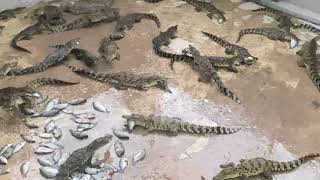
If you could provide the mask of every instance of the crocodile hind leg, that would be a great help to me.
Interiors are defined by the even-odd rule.
[[[261,176],[266,180],[272,180],[273,178],[270,172],[264,172]]]

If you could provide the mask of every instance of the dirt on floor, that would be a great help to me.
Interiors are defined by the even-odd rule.
[[[317,152],[320,148],[317,138],[320,134],[320,125],[318,121],[320,97],[319,93],[304,69],[297,66],[298,57],[295,53],[299,48],[290,49],[287,43],[272,41],[262,36],[250,35],[243,37],[239,45],[248,48],[251,54],[259,58],[257,64],[240,68],[239,74],[220,70],[219,74],[224,82],[242,101],[241,105],[235,103],[223,95],[213,86],[198,82],[198,76],[187,64],[175,63],[174,71],[170,70],[168,59],[158,57],[152,50],[152,38],[170,26],[178,24],[178,38],[172,41],[167,50],[178,53],[191,42],[203,54],[214,56],[225,56],[224,49],[203,35],[200,31],[206,31],[224,38],[234,43],[240,29],[251,27],[276,27],[276,22],[271,17],[261,13],[256,14],[238,7],[242,2],[231,0],[214,0],[217,7],[226,13],[227,21],[221,25],[207,17],[205,13],[195,11],[193,7],[178,0],[167,0],[154,5],[139,1],[116,0],[114,6],[119,8],[122,15],[131,12],[153,12],[161,19],[161,29],[157,28],[152,20],[143,20],[126,33],[126,37],[117,42],[120,48],[120,60],[111,67],[101,64],[94,69],[98,71],[129,71],[135,73],[144,73],[160,75],[168,78],[171,94],[155,89],[145,92],[133,90],[123,91],[116,90],[108,85],[81,77],[71,72],[63,65],[51,68],[42,73],[18,77],[0,79],[0,88],[11,86],[22,86],[29,80],[39,77],[52,77],[69,81],[80,81],[79,85],[40,88],[43,94],[48,94],[50,98],[59,97],[64,101],[80,97],[91,98],[81,109],[92,109],[91,102],[97,99],[106,103],[112,112],[108,115],[102,114],[98,116],[102,124],[90,132],[90,139],[83,141],[74,140],[67,132],[72,124],[66,114],[59,115],[56,119],[59,125],[63,127],[64,137],[58,142],[65,146],[65,151],[70,152],[89,143],[93,139],[111,131],[113,127],[123,127],[121,115],[131,113],[137,113],[175,116],[192,123],[211,125],[238,126],[245,127],[241,132],[226,136],[207,136],[203,137],[186,135],[172,137],[159,134],[132,134],[125,144],[128,156],[140,149],[145,148],[147,152],[146,159],[136,166],[129,166],[125,173],[115,175],[114,179],[162,179],[166,180],[189,179],[200,179],[201,175],[209,179],[220,171],[219,165],[231,161],[236,162],[243,158],[265,157],[271,159],[286,161],[308,153]],[[6,26],[0,37],[0,65],[17,60],[20,67],[27,67],[42,61],[47,54],[53,51],[48,45],[60,44],[72,38],[80,37],[80,47],[96,53],[101,38],[112,33],[115,23],[105,24],[90,28],[49,35],[39,35],[30,40],[19,42],[20,45],[32,51],[32,54],[17,51],[8,46],[14,35],[32,23],[25,18],[23,13],[16,18],[0,24]],[[28,131],[19,120],[1,110],[0,147],[8,143],[18,142],[20,133]],[[31,173],[27,179],[41,179],[32,146],[29,145],[8,161],[12,172],[8,175],[0,177],[0,179],[20,179],[19,167],[22,162],[29,159],[33,164]],[[274,177],[280,180],[294,180],[303,178],[307,180],[320,180],[320,165],[314,161],[294,172]],[[308,40],[316,35],[303,31],[293,31],[300,39]],[[79,66],[84,66],[79,62],[71,58],[68,63]],[[40,118],[33,121],[44,124],[44,119]],[[117,158],[112,161],[117,165]]]

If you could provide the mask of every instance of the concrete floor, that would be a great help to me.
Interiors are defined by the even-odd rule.
[[[124,174],[117,175],[115,179],[159,180],[200,179],[201,175],[209,179],[220,171],[219,165],[231,161],[236,162],[243,158],[263,157],[283,161],[291,160],[306,153],[317,152],[320,148],[318,140],[320,133],[319,111],[311,101],[319,101],[319,93],[312,83],[304,69],[299,68],[296,63],[299,58],[295,55],[296,49],[289,49],[288,44],[269,40],[260,36],[245,36],[239,44],[248,48],[253,55],[259,57],[258,63],[250,67],[243,67],[238,74],[221,71],[220,74],[227,87],[233,90],[242,101],[242,105],[236,104],[219,93],[216,88],[197,82],[198,76],[184,63],[175,63],[175,71],[170,70],[167,59],[161,58],[154,54],[150,40],[160,32],[152,21],[144,20],[127,33],[127,37],[119,42],[121,58],[113,67],[114,71],[123,70],[138,73],[147,73],[161,75],[167,77],[173,93],[169,94],[155,89],[145,92],[132,90],[118,91],[106,85],[80,77],[72,73],[64,66],[54,67],[42,73],[9,79],[0,80],[0,88],[14,85],[21,86],[28,80],[38,77],[52,77],[72,81],[81,81],[80,85],[64,87],[45,87],[40,90],[45,94],[49,94],[50,98],[59,97],[66,100],[81,96],[90,98],[88,103],[73,110],[76,111],[84,110],[93,112],[91,102],[96,99],[105,103],[110,110],[111,114],[96,113],[100,124],[90,131],[90,140],[79,141],[71,137],[67,131],[75,125],[65,113],[55,117],[58,125],[63,128],[64,134],[59,143],[65,146],[64,152],[70,152],[89,143],[94,138],[110,132],[113,127],[121,128],[123,124],[122,114],[137,113],[175,116],[192,123],[211,125],[242,126],[243,130],[235,134],[224,136],[201,137],[189,135],[172,137],[161,134],[148,134],[141,132],[131,134],[129,141],[124,142],[126,149],[126,156],[130,158],[135,151],[145,148],[147,152],[147,158],[136,166],[129,166]],[[214,33],[225,38],[234,43],[240,28],[276,26],[270,17],[255,14],[238,8],[240,3],[222,0],[216,0],[216,6],[225,11],[228,21],[220,26],[214,21],[210,21],[204,13],[196,13],[192,7],[177,0],[168,0],[155,5],[137,1],[118,0],[114,6],[121,8],[121,13],[134,12],[154,12],[160,18],[163,31],[172,25],[179,24],[178,39],[174,40],[168,49],[176,53],[190,42],[204,54],[224,56],[223,49],[201,34],[201,30]],[[0,64],[17,60],[21,66],[26,67],[41,61],[51,50],[48,45],[58,44],[74,37],[81,37],[81,47],[96,52],[99,40],[113,30],[114,23],[81,30],[50,35],[40,35],[29,41],[19,42],[34,53],[30,54],[14,51],[8,45],[13,36],[31,23],[20,16],[3,24],[6,28],[1,35],[0,50]],[[27,179],[42,179],[38,171],[39,166],[33,153],[33,146],[29,145],[8,161],[11,172],[8,176],[2,176],[0,179],[21,179],[18,168],[23,161],[28,160],[32,161],[32,169]],[[19,134],[28,130],[18,120],[11,117],[2,111],[0,134],[0,146],[19,141]],[[320,180],[320,166],[316,160],[291,173],[274,176],[275,180]],[[302,31],[296,31],[297,36],[305,40],[315,35]],[[46,123],[45,119],[39,118],[32,120],[42,125]],[[106,146],[98,152],[102,156],[110,147]],[[101,65],[95,69],[102,72],[108,67]],[[110,161],[116,165],[118,160],[113,154]],[[70,60],[72,64],[80,65],[78,61]]]

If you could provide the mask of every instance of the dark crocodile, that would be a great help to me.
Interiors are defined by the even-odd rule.
[[[222,79],[218,76],[216,68],[212,65],[208,57],[204,56],[201,55],[199,51],[195,48],[189,44],[189,48],[184,51],[188,51],[192,56],[194,60],[190,63],[189,63],[193,70],[199,74],[200,75],[199,80],[201,82],[208,83],[212,84],[213,80],[218,87],[221,93],[235,101],[235,102],[240,103],[239,99],[232,91],[225,87],[225,86],[221,80]]]
[[[238,38],[236,42],[238,43],[244,35],[249,34],[263,35],[264,36],[271,40],[277,40],[283,42],[289,42],[290,46],[290,48],[293,48],[297,46],[299,42],[299,39],[293,34],[289,32],[284,31],[277,28],[250,28],[246,29],[240,30]]]
[[[26,8],[27,7],[16,7],[18,8],[11,9],[7,9],[0,12],[0,20],[8,20],[12,18],[16,18],[16,14],[22,13]]]
[[[254,64],[258,59],[258,58],[251,55],[247,49],[238,45],[230,43],[223,39],[218,37],[218,36],[202,31],[203,34],[208,37],[213,41],[225,48],[225,53],[227,54],[231,54],[241,59],[241,64],[250,65]]]
[[[189,122],[184,122],[180,119],[175,117],[162,116],[148,115],[147,116],[140,114],[132,114],[128,115],[123,115],[122,117],[126,119],[127,123],[126,124],[128,129],[131,131],[137,127],[141,127],[149,131],[149,132],[154,131],[160,131],[165,132],[171,135],[177,135],[180,133],[187,133],[204,135],[205,134],[231,134],[239,131],[242,128],[230,128],[219,126],[206,126],[188,123]]]
[[[72,173],[76,171],[83,173],[84,171],[87,166],[91,166],[91,161],[93,156],[95,152],[96,151],[107,144],[111,141],[112,137],[111,135],[106,135],[106,136],[98,138],[93,141],[88,145],[73,152],[71,154],[68,158],[65,163],[64,163],[60,166],[59,171],[55,179],[56,180],[67,180]]]
[[[131,88],[139,90],[146,91],[151,88],[158,88],[164,91],[171,92],[168,86],[167,82],[163,77],[154,75],[138,75],[125,72],[109,73],[99,73],[92,71],[84,69],[74,67],[69,65],[68,67],[74,72],[77,74],[87,77],[100,82],[107,83],[119,90],[126,90],[129,88]]]
[[[143,19],[148,19],[153,20],[156,24],[159,29],[161,25],[159,18],[154,14],[146,13],[131,13],[119,18],[121,19],[119,19],[117,22],[115,29],[116,32],[123,32],[123,31],[132,29],[134,24],[138,23]]]
[[[210,19],[214,18],[217,19],[219,24],[223,23],[227,20],[226,19],[224,15],[225,13],[222,11],[218,9],[212,4],[208,2],[205,2],[197,0],[182,0],[184,1],[193,6],[194,6],[196,11],[198,12],[203,11],[207,13],[207,15]]]
[[[41,11],[42,11],[38,18],[38,19],[40,22],[44,22],[50,25],[54,26],[63,24],[67,21],[65,19],[62,11],[61,8],[53,5],[47,5],[43,7]]]
[[[34,73],[42,72],[49,68],[58,64],[61,64],[71,52],[73,49],[78,48],[79,44],[79,38],[77,38],[69,41],[65,44],[63,48],[59,48],[54,51],[54,52],[49,54],[42,62],[36,65],[23,69],[15,69],[8,72],[8,75],[13,76],[17,76]]]
[[[154,38],[153,38],[152,42],[153,44],[153,48],[157,53],[157,49],[161,48],[163,46],[168,46],[170,43],[171,39],[173,39],[177,37],[177,33],[178,25],[177,25],[169,27],[166,31],[162,32],[160,32],[159,35]]]
[[[74,54],[77,60],[83,61],[86,65],[90,67],[96,65],[99,60],[99,57],[98,57],[92,53],[84,49],[78,48],[76,48],[71,51],[71,54]]]
[[[98,50],[98,51],[100,55],[100,59],[107,63],[112,63],[115,61],[119,61],[120,59],[119,47],[115,41],[120,39],[124,37],[122,36],[115,36],[111,35],[113,36],[104,37],[100,42],[100,46]]]
[[[320,155],[318,152],[313,154],[309,154],[292,161],[282,162],[266,159],[261,157],[249,159],[241,159],[240,164],[236,165],[233,163],[223,164],[219,166],[223,169],[219,174],[212,178],[212,180],[224,180],[233,179],[237,178],[248,179],[255,176],[260,176],[267,180],[273,180],[272,174],[279,174],[291,172],[299,167],[304,164],[314,159],[319,157]]]
[[[50,26],[49,28],[52,32],[56,33],[64,31],[68,31],[81,28],[87,28],[103,23],[110,23],[117,20],[119,17],[119,9],[113,8],[109,9],[111,10],[107,10],[107,9],[94,14],[86,15],[67,24],[60,26],[56,26],[54,27]]]

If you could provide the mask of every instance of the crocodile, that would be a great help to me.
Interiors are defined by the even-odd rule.
[[[161,25],[159,18],[154,14],[148,13],[130,13],[122,17],[117,21],[115,29],[116,32],[123,32],[123,31],[132,29],[134,24],[137,23],[138,23],[143,19],[148,19],[153,20],[156,24],[159,29]]]
[[[168,86],[167,81],[163,77],[155,75],[139,75],[125,72],[107,73],[99,73],[92,71],[84,69],[78,68],[68,65],[68,66],[71,70],[77,74],[85,76],[97,81],[110,84],[110,85],[119,90],[126,90],[129,88],[131,88],[139,90],[146,91],[152,87],[161,89],[161,90],[172,93],[171,92]]]
[[[63,12],[62,12],[61,8],[58,7],[53,5],[46,5],[40,10],[42,11],[40,15],[38,16],[38,20],[42,22],[45,22],[50,25],[54,26],[63,24],[67,21],[64,18]]]
[[[128,115],[123,115],[122,117],[127,120],[126,124],[127,128],[131,131],[135,129],[135,127],[141,127],[151,132],[154,131],[160,131],[165,132],[172,135],[177,135],[180,133],[187,133],[204,135],[207,134],[231,134],[239,131],[242,128],[231,128],[219,126],[211,126],[199,125],[186,122],[184,122],[179,118],[175,117],[161,116],[149,115],[135,114],[132,114]]]
[[[23,98],[23,102],[19,105],[23,105],[25,107],[31,107],[31,102],[28,98],[32,96],[32,94],[36,93],[36,88],[45,85],[54,85],[52,84],[61,85],[71,85],[78,84],[78,82],[69,82],[61,80],[50,78],[38,78],[27,83],[27,85],[23,87],[8,87],[0,89],[0,106],[11,108],[12,104],[16,105],[14,104],[15,100],[18,99]]]
[[[162,1],[164,0],[144,0],[145,2],[152,3],[157,3]]]
[[[75,20],[67,24],[59,26],[49,26],[48,28],[54,33],[56,33],[64,31],[69,31],[80,28],[87,28],[103,23],[110,23],[117,20],[119,17],[119,9],[115,8],[111,8],[110,10],[106,10],[98,12],[98,13],[86,15]]]
[[[155,51],[163,46],[168,46],[170,43],[171,39],[177,38],[177,35],[178,25],[173,25],[175,26],[170,26],[166,31],[162,32],[160,32],[158,36],[154,37],[152,41],[153,45],[153,48]]]
[[[10,46],[15,49],[18,50],[30,53],[32,52],[18,45],[17,43],[22,40],[28,40],[32,39],[32,36],[35,35],[41,34],[43,32],[47,29],[42,22],[38,22],[34,24],[30,26],[29,26],[20,32],[15,36],[14,37],[11,41],[11,42]]]
[[[78,48],[74,48],[73,50],[72,48],[71,54],[73,54],[76,58],[78,60],[83,61],[86,65],[90,67],[96,65],[99,60],[99,57],[98,57],[90,52],[84,49]]]
[[[247,49],[238,45],[230,43],[223,39],[218,37],[218,36],[211,34],[207,32],[202,31],[203,34],[208,37],[213,41],[225,48],[225,53],[229,55],[231,54],[241,59],[240,63],[243,64],[247,65],[251,65],[255,63],[258,59],[258,58],[251,55]]]
[[[264,36],[271,40],[278,40],[284,42],[289,42],[290,44],[290,48],[293,48],[297,46],[299,42],[299,39],[293,34],[289,32],[286,32],[277,28],[250,28],[246,29],[240,30],[238,38],[236,42],[237,43],[239,42],[244,35],[249,34],[263,35]]]
[[[122,36],[116,36],[110,35],[112,36],[104,37],[100,42],[100,46],[98,50],[98,51],[100,55],[100,59],[107,63],[113,63],[114,61],[118,61],[120,60],[119,47],[116,42],[113,41],[118,40],[124,37]]]
[[[69,13],[74,15],[85,14],[90,14],[97,13],[104,10],[109,8],[109,10],[111,5],[110,1],[108,2],[97,2],[80,0],[73,3],[68,3],[64,5],[63,6],[62,8],[64,12]]]
[[[76,38],[69,41],[64,45],[64,48],[60,48],[56,49],[53,53],[51,53],[40,63],[24,69],[14,69],[8,72],[8,75],[11,76],[17,76],[34,73],[42,72],[49,68],[58,64],[61,64],[71,52],[73,49],[78,48],[80,38]]]
[[[256,176],[261,176],[268,180],[273,180],[272,174],[277,174],[290,172],[297,169],[297,168],[306,163],[320,156],[320,153],[312,153],[314,154],[309,154],[292,161],[282,162],[271,160],[260,157],[249,159],[241,159],[240,164],[236,165],[234,163],[230,163],[219,165],[222,169],[220,173],[211,179],[213,180],[224,180],[238,178],[248,179],[248,178]]]
[[[11,9],[7,9],[0,12],[0,20],[8,20],[12,18],[16,18],[16,14],[22,13],[26,8],[27,7],[16,7],[18,8]]]
[[[211,19],[215,18],[216,19],[217,19],[219,24],[225,23],[226,19],[224,15],[225,13],[222,11],[218,9],[212,4],[208,2],[205,2],[197,0],[182,0],[184,1],[193,6],[194,6],[196,11],[198,12],[202,11],[206,12],[208,17]]]
[[[4,77],[7,76],[8,72],[10,72],[10,70],[16,68],[18,64],[17,62],[9,62],[11,63],[7,63],[3,65],[0,69],[0,77]]]
[[[311,25],[307,24],[302,24],[304,23],[300,24],[295,24],[293,25],[293,29],[300,29],[301,28],[306,29],[310,31],[319,35],[320,35],[320,29],[316,28]]]
[[[91,162],[92,158],[97,150],[101,148],[107,144],[112,140],[112,136],[107,134],[103,137],[100,137],[91,142],[90,144],[75,151],[71,153],[67,160],[60,166],[57,176],[56,175],[55,180],[67,180],[72,173],[76,171],[83,173],[86,167],[88,166],[92,166]]]
[[[306,68],[309,75],[314,84],[320,92],[320,62],[319,60],[316,51],[317,53],[318,46],[317,42],[320,38],[320,36],[318,36],[314,38],[309,42],[305,42],[307,43],[303,44],[301,50],[296,53],[302,57],[301,60],[298,61],[298,65],[301,67],[305,67]]]
[[[212,65],[208,57],[204,56],[202,56],[198,50],[194,47],[191,45],[189,45],[189,48],[184,50],[185,51],[189,51],[193,58],[193,62],[189,63],[192,68],[195,72],[199,73],[200,77],[198,78],[199,82],[210,83],[213,81],[215,82],[221,92],[225,95],[233,100],[238,103],[240,103],[239,99],[232,91],[225,87],[225,86],[221,80],[222,79],[218,76],[216,68]],[[173,60],[170,62],[172,63],[175,61]]]

